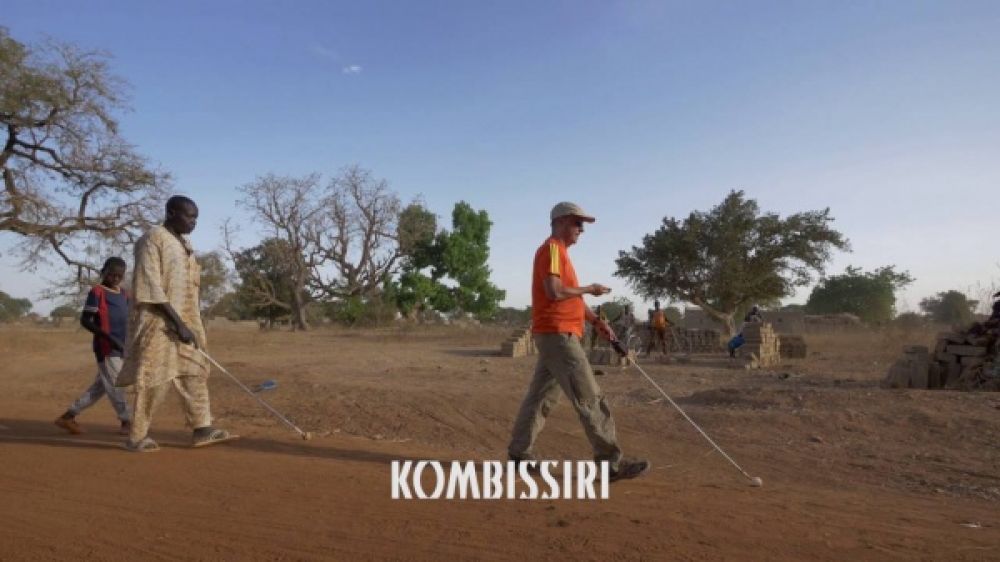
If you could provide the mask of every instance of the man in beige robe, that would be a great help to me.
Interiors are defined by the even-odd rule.
[[[127,360],[118,379],[118,386],[135,385],[132,426],[126,448],[139,452],[158,451],[158,444],[147,435],[153,415],[171,387],[180,394],[188,425],[193,428],[193,446],[199,447],[237,438],[224,430],[212,427],[207,380],[210,370],[207,360],[198,349],[206,349],[207,341],[200,314],[200,269],[188,237],[197,224],[198,209],[193,200],[176,195],[167,202],[165,223],[149,230],[136,242],[132,297],[134,304],[130,322]]]

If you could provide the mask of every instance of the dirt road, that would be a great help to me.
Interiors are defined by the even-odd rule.
[[[650,457],[655,469],[642,479],[614,484],[608,501],[392,501],[389,461],[400,459],[502,459],[509,425],[530,374],[531,360],[489,356],[500,336],[496,331],[434,329],[422,331],[314,332],[307,334],[228,332],[210,334],[216,357],[247,381],[276,378],[280,387],[267,396],[279,409],[321,436],[307,443],[294,438],[218,376],[212,380],[213,406],[220,424],[245,436],[231,445],[192,451],[176,403],[165,404],[153,431],[165,449],[149,456],[122,452],[109,405],[99,404],[79,417],[89,433],[78,437],[63,435],[50,423],[92,376],[85,335],[71,330],[3,333],[0,418],[0,560],[241,559],[292,560],[324,559],[543,558],[716,560],[721,559],[863,559],[1000,560],[1000,396],[949,392],[884,391],[874,384],[889,358],[884,342],[873,342],[860,354],[852,342],[830,338],[818,341],[809,360],[771,372],[746,373],[705,361],[684,365],[650,365],[649,370],[740,463],[766,480],[764,489],[752,489],[635,375],[614,369],[602,378],[627,452]],[[545,458],[588,458],[587,444],[568,404],[558,405],[539,445]]]

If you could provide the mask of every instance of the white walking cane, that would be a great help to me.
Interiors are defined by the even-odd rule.
[[[611,343],[615,350],[637,369],[662,395],[683,417],[689,423],[725,458],[744,476],[750,481],[750,485],[756,487],[761,487],[763,484],[762,478],[751,476],[719,446],[712,439],[700,426],[689,417],[686,413],[637,363],[628,353],[619,340],[613,340]]]
[[[312,433],[304,431],[285,417],[262,398],[255,393],[215,360],[208,354],[200,348],[196,348],[201,354],[219,370],[227,376],[244,391],[290,428],[297,432],[303,440],[308,440],[312,438]]]

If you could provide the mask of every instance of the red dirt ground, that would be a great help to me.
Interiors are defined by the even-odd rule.
[[[511,421],[530,376],[532,360],[493,356],[504,333],[495,329],[318,330],[302,334],[230,330],[211,332],[211,351],[247,383],[273,377],[280,386],[265,397],[318,438],[301,442],[220,376],[212,378],[213,408],[219,424],[245,436],[234,444],[199,450],[186,448],[188,436],[175,400],[163,405],[152,432],[165,448],[153,455],[122,452],[109,405],[102,402],[78,418],[89,432],[79,437],[64,435],[51,422],[90,381],[94,371],[85,333],[71,329],[19,331],[10,327],[0,330],[1,382],[0,408],[0,560],[377,559],[497,559],[846,560],[1000,560],[1000,395],[935,391],[888,391],[876,385],[902,341],[918,342],[927,335],[852,334],[810,337],[811,357],[770,371],[746,372],[702,356],[687,364],[648,364],[647,370],[749,473],[762,476],[766,487],[753,489],[633,372],[610,368],[600,380],[610,401],[626,453],[650,458],[654,469],[641,479],[613,484],[608,501],[392,501],[389,462],[395,459],[503,459]],[[543,458],[586,459],[590,449],[566,399],[555,410],[538,446]]]

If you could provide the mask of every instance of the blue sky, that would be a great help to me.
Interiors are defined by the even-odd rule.
[[[902,296],[901,309],[914,309],[924,295],[1000,280],[996,221],[990,210],[1000,192],[1000,2],[283,2],[57,2],[44,0],[6,5],[2,22],[16,39],[31,43],[49,37],[112,53],[114,72],[131,82],[131,112],[123,115],[123,134],[144,153],[174,174],[177,191],[192,195],[203,208],[195,245],[206,251],[219,246],[218,227],[226,216],[241,217],[235,188],[262,174],[332,173],[355,162],[386,178],[405,201],[421,195],[446,224],[453,204],[463,198],[494,218],[491,263],[495,281],[508,291],[508,304],[528,304],[532,252],[547,234],[547,210],[558,200],[575,200],[600,218],[572,252],[582,282],[607,282],[619,295],[630,293],[612,274],[617,251],[637,243],[666,216],[679,216],[717,204],[730,189],[743,189],[765,209],[785,213],[829,207],[854,250],[837,256],[830,267],[897,265],[918,279]],[[16,261],[4,252],[0,290],[34,298],[40,288],[37,278],[17,271]],[[0,233],[0,250],[14,240]]]

